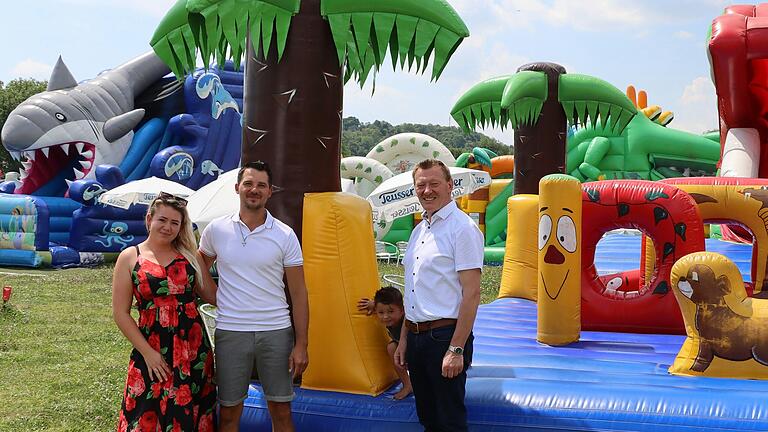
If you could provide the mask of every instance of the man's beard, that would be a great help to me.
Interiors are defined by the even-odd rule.
[[[247,209],[252,211],[259,210],[265,207],[265,203],[261,202],[254,204],[250,204],[247,200],[243,202],[244,207]]]

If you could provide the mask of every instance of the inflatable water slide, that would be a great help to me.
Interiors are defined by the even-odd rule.
[[[128,182],[153,176],[174,181],[196,189],[214,180],[223,172],[239,166],[240,155],[243,73],[234,71],[231,63],[222,68],[213,68],[208,72],[200,70],[181,81],[176,80],[154,53],[150,52],[79,84],[61,59],[55,65],[46,92],[30,97],[11,113],[2,130],[3,145],[23,166],[18,181],[1,182],[2,206],[0,210],[0,265],[32,266],[51,265],[58,267],[96,264],[112,258],[126,246],[142,241],[146,234],[143,222],[144,206],[133,206],[125,210],[98,204],[98,197],[104,192]]]

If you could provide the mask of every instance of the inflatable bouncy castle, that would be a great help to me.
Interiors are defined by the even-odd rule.
[[[2,130],[3,144],[24,167],[18,180],[9,179],[0,184],[6,206],[0,215],[10,221],[1,229],[13,237],[25,219],[13,212],[17,202],[26,202],[20,207],[35,209],[35,248],[21,248],[9,243],[0,244],[0,264],[28,266],[51,265],[55,266],[92,265],[112,259],[125,247],[142,241],[146,234],[142,217],[147,208],[141,204],[125,210],[98,204],[98,197],[103,193],[124,183],[153,176],[178,182],[196,189],[217,178],[221,172],[238,167],[240,159],[240,113],[242,106],[242,72],[234,72],[232,63],[206,72],[200,69],[182,82],[167,76],[168,70],[155,54],[150,52],[89,80],[78,83],[60,58],[53,71],[46,92],[33,96],[18,106],[9,116]]]

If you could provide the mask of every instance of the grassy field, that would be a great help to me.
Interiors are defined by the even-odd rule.
[[[35,431],[114,431],[131,347],[111,320],[111,265],[95,269],[76,269],[56,271],[0,270],[0,286],[13,285],[13,295],[10,303],[0,310],[0,432]],[[495,300],[500,281],[502,267],[486,267],[483,274],[482,303]],[[402,266],[380,264],[379,274],[403,274]]]

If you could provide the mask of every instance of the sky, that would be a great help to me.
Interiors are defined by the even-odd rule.
[[[536,61],[547,61],[562,64],[568,72],[597,76],[623,90],[630,84],[647,91],[649,101],[675,113],[675,120],[668,126],[697,133],[717,127],[716,99],[706,51],[706,34],[711,21],[733,2],[716,0],[496,0],[447,0],[465,21],[471,35],[458,48],[439,80],[431,83],[429,71],[423,75],[400,70],[393,72],[388,58],[377,78],[373,96],[371,79],[363,88],[351,81],[345,86],[344,115],[357,117],[364,122],[382,120],[393,124],[414,123],[456,125],[449,115],[451,107],[464,92],[482,80],[515,72],[520,65]],[[33,0],[26,2],[11,2],[3,6],[5,19],[0,29],[0,80],[7,82],[15,78],[47,79],[57,59],[60,55],[77,80],[92,78],[102,71],[119,65],[151,49],[148,43],[158,23],[175,0]],[[508,144],[512,143],[512,131],[489,128],[481,131]]]

